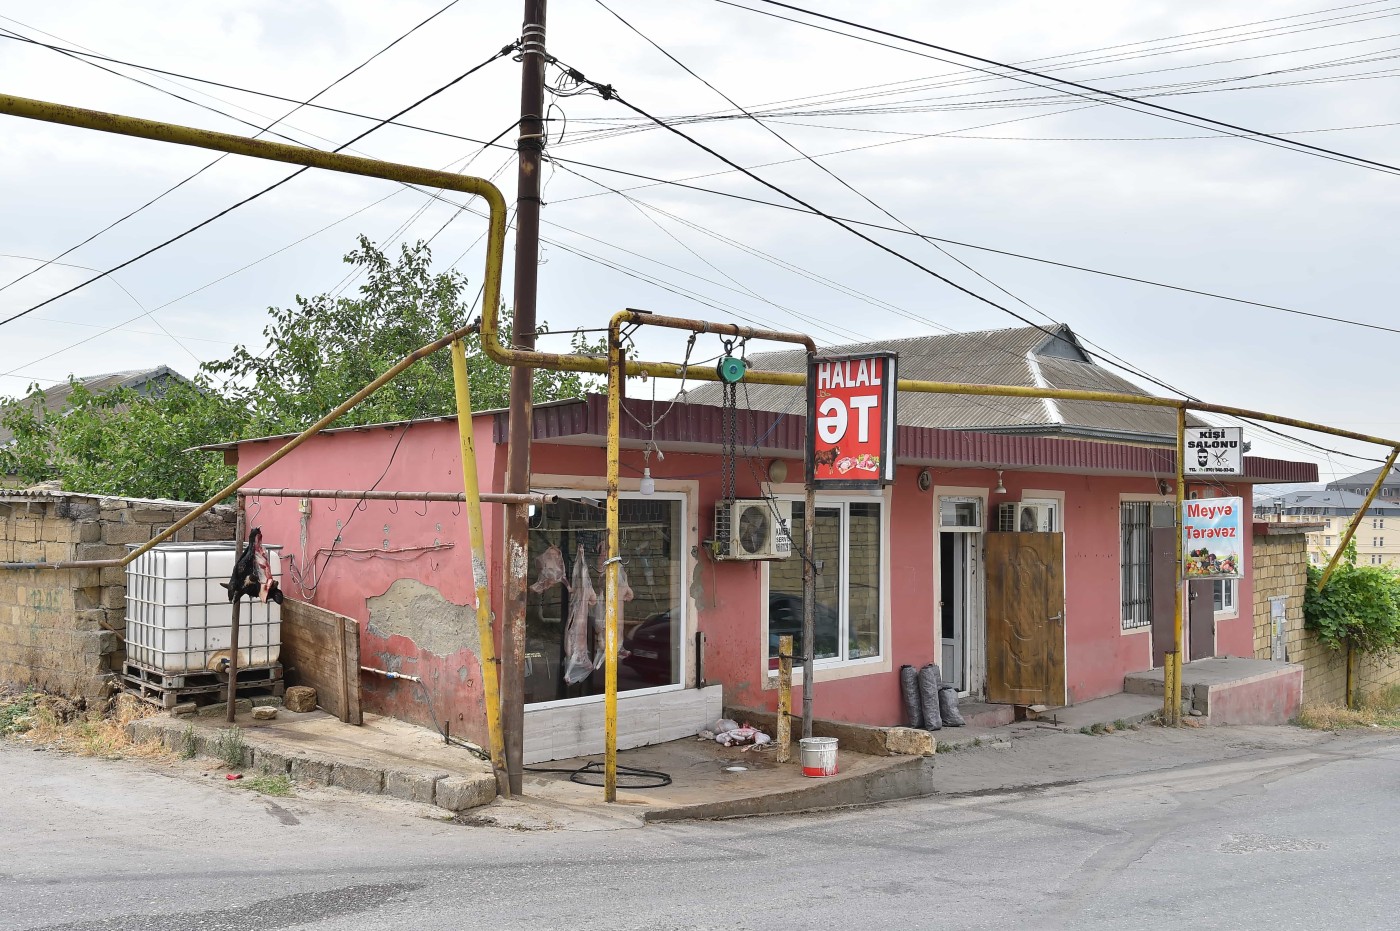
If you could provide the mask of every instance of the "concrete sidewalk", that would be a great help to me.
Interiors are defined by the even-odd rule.
[[[946,728],[933,734],[937,754],[903,756],[887,755],[892,747],[914,744],[903,729],[888,729],[883,742],[861,732],[852,742],[875,753],[856,752],[843,739],[838,754],[839,773],[822,779],[802,776],[795,739],[792,763],[777,764],[774,751],[723,747],[711,740],[686,739],[619,752],[620,767],[666,773],[671,784],[653,789],[622,771],[617,804],[604,803],[600,774],[582,776],[590,785],[572,781],[570,775],[593,762],[601,771],[601,756],[559,761],[528,768],[521,798],[498,800],[490,765],[428,730],[389,718],[366,715],[364,727],[349,726],[324,713],[295,714],[282,708],[273,721],[257,721],[241,710],[237,721],[249,754],[246,770],[283,774],[302,784],[331,786],[439,806],[472,823],[531,829],[541,826],[613,829],[649,822],[724,818],[841,808],[940,794],[948,790],[957,750],[1036,748],[1036,755],[1095,725],[1117,728],[1150,720],[1160,712],[1160,698],[1123,694],[1045,713],[1044,718],[997,727]],[[215,740],[228,726],[218,717],[151,717],[130,725],[135,740],[158,740],[174,751],[215,756]],[[1075,753],[1087,752],[1093,744],[1076,747]]]
[[[430,804],[455,812],[487,804],[496,797],[495,780],[489,765],[463,748],[448,744],[431,731],[391,718],[366,714],[364,726],[351,726],[324,712],[294,713],[280,707],[273,721],[253,720],[249,709],[236,715],[246,749],[245,771],[287,776],[301,784],[333,786],[370,794],[384,794],[409,801]],[[158,741],[174,752],[217,758],[216,739],[229,727],[221,713],[216,716],[149,717],[128,725],[133,740],[140,742]]]

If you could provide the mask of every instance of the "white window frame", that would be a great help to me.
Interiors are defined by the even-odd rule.
[[[694,638],[692,605],[688,589],[692,571],[691,543],[681,546],[682,560],[678,583],[680,589],[678,601],[681,614],[679,627],[681,642],[677,661],[682,674],[678,683],[618,691],[618,701],[625,701],[632,697],[682,690],[693,687],[690,681],[692,677],[690,645]],[[688,539],[695,524],[691,509],[692,496],[691,491],[692,482],[664,482],[657,480],[657,491],[649,496],[643,496],[638,489],[619,490],[619,499],[677,500],[681,502],[681,531]],[[526,712],[603,702],[606,698],[605,692],[594,695],[573,697],[525,704]],[[605,486],[590,482],[558,482],[543,492],[574,498],[580,491],[606,494]],[[623,634],[619,628],[618,641],[620,646]],[[629,482],[635,485],[639,480],[633,479]],[[550,476],[535,476],[539,480]]]
[[[1214,611],[1215,619],[1234,618],[1239,616],[1238,600],[1239,584],[1239,578],[1213,579],[1214,586],[1220,586],[1222,607]]]
[[[1043,507],[1050,509],[1050,526],[1047,532],[1063,532],[1063,494],[1053,495],[1045,493],[1025,491],[1020,502],[1024,505]]]
[[[842,512],[841,557],[843,576],[840,583],[841,607],[838,641],[844,654],[848,646],[849,616],[849,504],[876,504],[880,507],[879,608],[880,649],[878,654],[854,659],[831,658],[814,660],[814,672],[817,682],[891,671],[891,601],[890,548],[892,513],[891,488],[879,493],[818,494],[815,501],[816,509],[840,507]],[[758,653],[765,689],[777,688],[777,669],[768,669],[770,564],[765,560],[762,564],[759,607],[761,620]],[[803,514],[805,496],[787,491],[789,487],[772,489],[776,499],[794,502],[793,515]],[[800,658],[795,657],[792,678],[794,685],[804,681]],[[792,559],[800,559],[801,540],[796,540]]]

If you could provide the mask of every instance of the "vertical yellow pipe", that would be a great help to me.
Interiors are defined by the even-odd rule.
[[[1400,446],[1396,446],[1392,451],[1385,464],[1381,469],[1377,479],[1360,509],[1355,513],[1319,581],[1319,590],[1325,587],[1332,573],[1385,481],[1389,476],[1400,452]]]
[[[617,326],[615,322],[609,329],[608,351],[607,500],[606,508],[607,556],[605,579],[605,628],[604,645],[605,667],[605,764],[604,785],[606,802],[615,802],[617,795],[617,666],[618,644],[618,569],[620,557],[619,532],[619,481],[620,427],[623,360]]]
[[[792,635],[782,635],[779,639],[779,659],[778,704],[776,727],[776,761],[782,763],[791,760],[790,746],[791,738],[791,699],[793,639]]]
[[[1184,546],[1182,522],[1185,498],[1185,444],[1186,410],[1184,406],[1177,408],[1175,515],[1175,556],[1173,649],[1177,653],[1171,667],[1171,680],[1167,688],[1167,699],[1170,705],[1167,723],[1173,725],[1180,724],[1182,693],[1182,666],[1185,660],[1183,615],[1184,609]]]
[[[480,643],[480,659],[482,670],[485,712],[491,758],[496,777],[498,793],[505,798],[511,797],[505,762],[501,717],[499,670],[492,624],[477,464],[472,431],[472,412],[465,349],[460,337],[450,344],[456,400],[462,474],[468,519],[475,598],[475,611]]]

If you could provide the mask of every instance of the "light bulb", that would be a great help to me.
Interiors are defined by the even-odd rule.
[[[654,494],[656,486],[655,481],[651,475],[649,467],[645,467],[643,475],[640,481],[640,494],[648,496]]]
[[[997,477],[998,481],[993,493],[998,494],[1005,494],[1007,491],[1002,480],[1002,470],[997,470]]]

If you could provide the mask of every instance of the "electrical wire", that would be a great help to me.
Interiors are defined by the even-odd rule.
[[[1216,127],[1223,133],[1297,152],[1390,174],[1400,174],[1400,167],[1387,163],[1308,143],[1276,136],[1225,121],[1203,116],[1149,101],[1132,98],[1119,93],[966,52],[775,0],[754,0],[759,2],[952,55],[1006,71],[1002,75],[973,64],[972,69],[1060,93],[1166,119],[1186,125]],[[725,5],[765,15],[777,15],[727,0],[712,0]],[[1050,81],[1050,85],[1038,83],[1029,78],[1038,78]],[[799,20],[791,20],[815,28],[824,28]]]
[[[196,178],[228,157],[228,152],[222,154],[142,204],[65,250],[49,261],[0,287],[0,292],[63,258],[140,213]],[[357,65],[319,90],[303,103],[298,103],[280,117],[259,128],[252,138],[257,138],[328,92],[358,72],[430,22],[461,1],[451,0],[447,4]],[[101,65],[60,48],[48,46],[54,50],[97,67]],[[130,79],[129,76],[103,68],[115,74]],[[17,35],[7,30],[3,31],[12,36]],[[18,21],[4,17],[13,23]]]
[[[0,321],[1,327],[79,290],[94,282],[134,263],[214,222],[227,214],[277,188],[310,170],[309,166],[303,167],[178,234],[114,266],[99,274]],[[393,119],[417,107],[449,89],[487,65],[518,49],[518,43],[513,42],[484,61],[402,109],[392,117],[367,129],[332,151],[339,152],[369,135]]]

